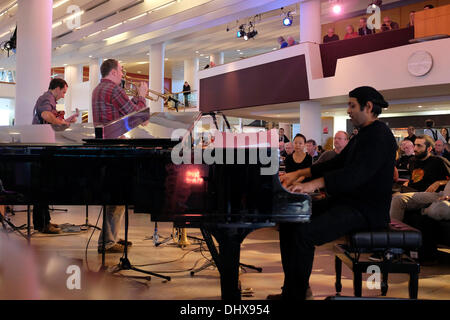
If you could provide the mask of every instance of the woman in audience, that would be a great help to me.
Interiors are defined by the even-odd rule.
[[[294,138],[293,142],[294,144],[294,152],[286,157],[285,162],[286,173],[292,172],[304,168],[309,168],[312,164],[312,158],[309,154],[305,153],[305,146],[306,140],[305,136],[301,134],[297,134]]]
[[[344,38],[345,39],[349,39],[359,37],[358,33],[356,33],[353,26],[352,25],[348,25],[346,28],[346,32],[347,32]]]
[[[445,143],[450,143],[450,136],[449,132],[447,128],[442,128],[441,130],[441,134],[445,141]]]

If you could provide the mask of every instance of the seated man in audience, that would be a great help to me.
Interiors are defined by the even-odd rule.
[[[360,18],[359,25],[360,26],[358,30],[359,37],[360,36],[368,35],[370,34],[374,34],[375,32],[375,28],[372,29],[368,28],[367,23],[367,18],[363,17],[364,18]]]
[[[434,149],[432,153],[432,154],[436,156],[440,156],[443,157],[444,155],[444,142],[442,140],[438,140],[434,142],[436,143],[435,144]]]
[[[354,27],[352,25],[348,25],[346,28],[346,34],[344,38],[345,39],[350,39],[359,37],[358,33],[357,33],[354,31]]]
[[[435,192],[439,186],[435,184],[438,181],[446,180],[450,178],[450,162],[445,158],[434,156],[431,154],[434,144],[432,138],[426,135],[423,135],[416,138],[414,150],[415,155],[414,159],[410,163],[410,167],[411,177],[409,181],[405,183],[406,188],[402,188],[402,193],[422,191]]]
[[[281,36],[277,38],[277,42],[278,42],[280,46],[280,50],[282,48],[284,48],[288,46],[288,44],[284,38],[284,37]]]
[[[292,36],[288,36],[287,40],[288,46],[292,46],[298,44],[298,43]]]
[[[293,153],[294,152],[294,148],[292,142],[287,142],[289,143],[285,143],[285,149],[286,155],[289,155]]]
[[[345,131],[337,131],[334,137],[334,149],[332,150],[326,151],[322,154],[321,155],[315,163],[319,163],[327,161],[334,158],[336,156],[344,149],[347,144],[349,140],[348,135]]]
[[[391,21],[390,17],[389,16],[385,16],[383,19],[384,23],[382,24],[381,29],[383,32],[386,31],[394,30],[395,29],[399,29],[399,25],[397,22]]]
[[[327,33],[323,38],[323,43],[329,43],[327,42],[337,41],[339,40],[339,36],[334,33],[335,32],[334,28],[329,28]]]
[[[401,141],[400,149],[402,153],[401,157],[398,158],[396,162],[396,168],[398,169],[409,170],[409,164],[412,159],[414,156],[414,144],[409,140],[404,139],[406,140]]]
[[[311,139],[310,139],[306,141],[306,149],[308,154],[312,157],[313,161],[313,163],[318,160],[319,156],[318,152],[317,151],[317,146],[315,140]]]

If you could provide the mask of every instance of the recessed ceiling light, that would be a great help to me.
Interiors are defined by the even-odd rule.
[[[243,52],[239,52],[239,54],[243,54]]]
[[[196,54],[200,53],[198,52],[200,51],[195,51]]]
[[[94,56],[90,55],[89,54],[89,58],[92,58]]]
[[[418,108],[422,108],[421,104],[419,107],[418,105]]]
[[[242,50],[238,49],[235,51],[239,52]]]
[[[163,60],[167,61],[170,59],[166,58]]]
[[[141,71],[137,71],[138,74],[141,74],[143,72]]]
[[[205,56],[203,55],[205,54],[200,54],[201,57]]]

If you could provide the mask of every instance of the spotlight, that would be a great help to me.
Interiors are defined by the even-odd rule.
[[[333,6],[333,11],[336,15],[337,14],[341,13],[342,9],[341,5],[337,4]]]
[[[282,22],[283,24],[283,26],[291,26],[292,24],[293,19],[291,15],[290,10],[286,15]]]
[[[249,32],[248,31],[247,36],[246,34],[247,39],[244,37],[245,40],[247,40],[253,38],[258,34],[257,30],[253,30]]]
[[[237,32],[237,37],[240,38],[245,36],[246,34],[244,27],[244,25],[240,25],[239,30]]]

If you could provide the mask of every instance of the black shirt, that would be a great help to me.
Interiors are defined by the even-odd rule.
[[[409,137],[404,138],[404,140],[410,140],[414,145],[414,143],[416,139],[416,135],[414,133],[411,137],[407,136]]]
[[[366,26],[365,28],[360,28],[358,29],[358,33],[360,36],[372,34],[375,34],[375,29],[370,29]]]
[[[307,153],[304,159],[301,163],[294,162],[293,155],[295,152],[290,155],[287,156],[285,160],[285,172],[287,173],[295,171],[301,169],[310,167],[312,164],[312,157],[308,154]]]
[[[190,89],[191,91],[190,85],[183,85],[183,94],[185,95],[189,95],[190,93]]]
[[[411,177],[407,186],[421,192],[425,191],[431,184],[437,181],[441,180],[445,180],[450,178],[450,164],[447,159],[437,156],[431,156],[422,161],[417,159],[410,164]]]
[[[400,169],[409,170],[409,164],[412,159],[415,156],[413,155],[404,155],[397,159],[396,164],[397,169]]]
[[[279,136],[279,141],[281,142],[282,140],[285,144],[286,143],[290,141],[287,137],[287,136],[283,134],[283,136]]]
[[[353,137],[342,151],[334,158],[325,162],[311,165],[312,179],[324,176],[326,191],[330,196],[330,200],[336,205],[342,204],[353,207],[364,215],[372,228],[385,227],[390,220],[389,212],[392,195],[392,186],[397,144],[392,132],[383,122],[377,120],[367,126],[360,129],[358,134]]]
[[[327,35],[326,34],[323,38],[323,43],[325,43],[339,40],[339,36],[335,34],[331,37],[330,37]]]

